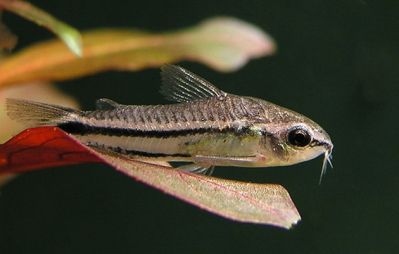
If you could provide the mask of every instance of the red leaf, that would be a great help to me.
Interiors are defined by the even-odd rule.
[[[168,167],[138,161],[119,155],[93,150],[83,145],[71,136],[56,127],[40,127],[26,130],[0,146],[0,174],[19,173],[47,167],[93,162],[98,162],[107,164],[119,171],[133,178],[201,208],[227,218],[238,221],[273,225],[285,228],[289,228],[300,220],[300,216],[288,193],[282,186],[274,184],[256,184],[222,179],[184,172]]]
[[[67,134],[58,128],[56,127],[39,127],[25,130],[7,142],[0,146],[0,174],[15,173],[19,173],[49,167],[92,162],[102,162],[99,158],[94,155],[86,148],[73,139]]]

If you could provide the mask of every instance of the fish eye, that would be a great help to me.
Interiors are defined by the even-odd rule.
[[[299,147],[304,147],[308,145],[311,141],[312,140],[311,136],[308,131],[302,128],[300,128],[296,127],[288,132],[288,141],[291,145]]]

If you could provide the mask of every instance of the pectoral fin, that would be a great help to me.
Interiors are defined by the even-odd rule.
[[[206,167],[193,163],[194,164],[191,164],[180,166],[176,169],[182,170],[188,172],[199,174],[208,175],[208,176],[212,175],[212,174],[214,170],[214,166],[210,166]]]
[[[198,164],[205,165],[209,165],[230,166],[243,166],[251,164],[254,164],[260,160],[257,156],[234,156],[229,157],[215,156],[210,156],[196,155],[193,159],[194,162]]]

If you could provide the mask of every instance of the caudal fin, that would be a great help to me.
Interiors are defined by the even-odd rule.
[[[77,110],[65,107],[38,102],[31,101],[25,100],[8,98],[6,101],[6,107],[8,116],[12,119],[25,124],[29,125],[30,127],[50,125],[57,125],[65,122],[71,120],[75,114],[79,112]]]

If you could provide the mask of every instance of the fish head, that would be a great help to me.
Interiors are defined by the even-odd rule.
[[[329,135],[321,126],[307,117],[291,110],[284,108],[268,102],[264,102],[266,116],[261,124],[264,133],[263,151],[266,163],[270,163],[266,166],[283,166],[295,164],[313,159],[321,155],[324,155],[322,174],[324,174],[328,163],[331,165],[331,156],[333,148],[333,144]],[[273,159],[268,160],[268,157]]]
[[[294,122],[286,125],[285,128],[282,128],[273,136],[279,141],[274,144],[283,148],[280,155],[283,159],[281,163],[288,165],[294,164],[313,159],[323,154],[331,154],[333,147],[331,140],[328,134],[318,125],[301,122]]]

